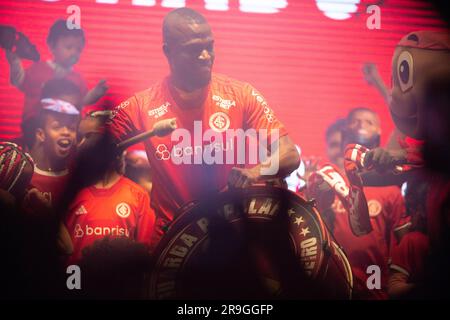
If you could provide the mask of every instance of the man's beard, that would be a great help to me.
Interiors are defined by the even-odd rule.
[[[212,71],[208,73],[196,72],[192,72],[192,70],[183,70],[185,69],[177,71],[171,70],[172,76],[175,81],[175,85],[180,89],[190,92],[196,90],[206,87],[210,83],[212,75]]]
[[[195,87],[195,89],[199,89],[204,87],[208,85],[211,80],[211,72],[208,76],[198,77],[195,78],[192,82]]]

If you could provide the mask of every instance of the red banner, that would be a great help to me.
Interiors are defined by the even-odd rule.
[[[118,101],[148,87],[155,81],[168,73],[168,66],[162,51],[161,25],[164,15],[174,7],[186,5],[200,11],[209,20],[216,38],[216,62],[214,70],[250,83],[260,90],[281,120],[285,123],[293,139],[303,150],[303,154],[323,154],[325,128],[336,119],[345,116],[349,109],[359,106],[368,106],[380,113],[382,119],[383,141],[387,138],[393,126],[383,99],[374,88],[367,85],[361,71],[363,63],[369,61],[376,64],[384,81],[390,86],[390,65],[394,47],[401,37],[411,31],[423,29],[442,29],[444,24],[430,5],[425,2],[409,0],[374,1],[344,0],[335,4],[322,0],[256,1],[248,0],[232,1],[214,0],[204,1],[98,0],[52,1],[48,0],[12,1],[0,0],[0,24],[11,25],[28,36],[41,53],[41,59],[52,58],[45,42],[49,27],[57,18],[68,18],[67,8],[75,3],[80,9],[81,27],[86,31],[87,43],[80,60],[75,68],[83,74],[91,87],[101,79],[108,80],[110,99]],[[0,58],[0,139],[7,139],[18,135],[24,95],[9,83],[9,70],[3,51]],[[372,18],[379,12],[378,29]]]

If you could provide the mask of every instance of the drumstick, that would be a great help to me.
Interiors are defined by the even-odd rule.
[[[172,119],[167,119],[156,122],[151,130],[137,135],[121,142],[116,145],[117,148],[123,150],[133,145],[141,142],[151,137],[156,136],[162,137],[167,135],[177,128],[176,118],[170,118]]]

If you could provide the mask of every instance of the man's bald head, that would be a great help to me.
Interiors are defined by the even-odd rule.
[[[168,13],[165,17],[163,21],[162,31],[163,33],[163,43],[170,44],[173,40],[177,40],[178,36],[176,33],[179,32],[179,27],[182,26],[194,24],[208,24],[208,23],[204,16],[198,12],[192,9],[188,8],[178,8]]]
[[[206,20],[200,13],[188,8],[181,8],[172,11],[164,18],[163,27],[163,49],[164,53],[167,58],[171,71],[171,81],[177,88],[188,92],[205,87],[210,82],[215,55],[214,50],[214,38],[210,27]]]

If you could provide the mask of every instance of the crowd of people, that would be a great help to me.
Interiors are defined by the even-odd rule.
[[[55,21],[46,40],[54,59],[35,63],[25,71],[19,56],[12,50],[5,50],[10,67],[10,83],[24,93],[25,102],[22,120],[22,135],[15,140],[0,142],[0,202],[2,219],[0,244],[5,259],[1,266],[6,298],[144,298],[147,281],[151,273],[155,250],[182,208],[191,202],[228,189],[244,189],[253,185],[281,181],[295,171],[299,182],[294,192],[300,197],[314,200],[330,235],[346,255],[353,275],[353,298],[365,300],[440,298],[448,296],[449,275],[450,188],[448,167],[449,105],[448,89],[450,44],[448,34],[420,31],[404,36],[394,54],[392,91],[385,88],[380,80],[373,81],[383,95],[396,126],[395,132],[386,146],[381,145],[381,118],[372,108],[358,106],[329,126],[324,133],[327,159],[300,156],[298,148],[261,93],[249,84],[212,72],[214,60],[214,38],[210,26],[204,17],[193,9],[181,8],[169,12],[163,22],[163,50],[170,68],[170,74],[149,88],[136,94],[113,108],[86,112],[88,106],[99,100],[109,90],[104,79],[89,91],[82,75],[73,69],[83,50],[86,38],[82,29],[68,29],[64,20]],[[257,136],[257,145],[266,149],[255,164],[239,159],[238,140],[228,141],[227,131],[241,129],[268,132],[266,137]],[[168,132],[143,140],[144,150],[124,150],[117,145],[141,133],[152,130],[160,120],[176,118],[176,139]],[[83,291],[68,291],[66,283],[68,265],[80,265],[83,278]],[[373,288],[368,285],[370,265],[380,268],[380,285]],[[230,161],[209,161],[203,157],[205,148],[215,160],[219,154]],[[207,133],[208,142],[193,136],[198,128]],[[373,77],[376,73],[373,65],[367,65]],[[226,148],[229,141],[235,148]],[[276,170],[269,170],[276,162]]]

